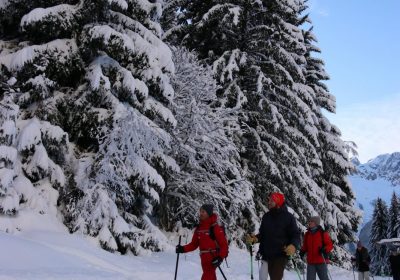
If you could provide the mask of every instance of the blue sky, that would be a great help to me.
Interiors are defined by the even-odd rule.
[[[356,142],[359,148],[360,160],[364,162],[380,154],[400,151],[400,0],[309,0],[311,16],[314,24],[314,31],[319,41],[318,45],[322,50],[322,57],[325,61],[327,70],[331,78],[328,84],[332,94],[337,97],[337,115],[329,114],[329,118],[342,130],[344,140],[352,140]]]

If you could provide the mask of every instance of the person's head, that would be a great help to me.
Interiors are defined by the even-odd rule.
[[[358,250],[362,249],[363,246],[361,241],[358,241],[357,244],[357,249],[360,249]]]
[[[284,205],[285,199],[284,195],[281,193],[273,193],[269,196],[268,203],[268,209],[279,208],[280,208]]]
[[[308,219],[308,227],[310,228],[314,228],[320,226],[320,224],[321,220],[319,216],[313,216]]]
[[[199,217],[201,221],[208,219],[213,213],[213,205],[209,204],[205,204],[201,206],[200,210]]]

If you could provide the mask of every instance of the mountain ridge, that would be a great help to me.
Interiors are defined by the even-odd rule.
[[[356,172],[352,175],[358,175],[363,178],[374,181],[379,178],[387,180],[394,186],[400,186],[400,152],[395,152],[390,154],[384,154],[380,155],[375,158],[368,161],[367,163],[361,164],[357,157],[352,158],[351,160],[356,167]]]

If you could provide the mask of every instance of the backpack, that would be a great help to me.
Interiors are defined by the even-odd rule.
[[[216,238],[214,229],[216,225],[218,225],[222,228],[224,235],[225,238],[228,242],[228,236],[227,238],[226,230],[225,226],[217,223],[213,223],[209,229],[209,235],[212,240],[216,241]],[[229,242],[228,243],[229,245]]]
[[[216,225],[219,225],[221,228],[224,234],[224,238],[226,239],[228,244],[228,248],[227,257],[225,259],[226,264],[229,269],[229,266],[227,260],[227,259],[229,255],[229,247],[230,241],[226,233],[226,229],[224,225],[222,224],[214,223],[214,225],[213,223],[209,229],[209,235],[211,239],[215,241],[217,250],[219,250],[219,245],[216,240],[215,231],[214,229]]]
[[[325,247],[324,240],[324,235],[327,231],[328,233],[328,230],[326,230],[321,227],[319,231],[320,231],[321,236],[321,240],[322,248]],[[328,253],[326,255],[326,259],[330,259],[331,255],[332,254]]]

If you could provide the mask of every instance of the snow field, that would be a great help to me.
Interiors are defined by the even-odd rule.
[[[121,280],[164,280],[173,279],[176,257],[171,246],[167,252],[153,253],[149,256],[138,256],[112,254],[97,247],[95,240],[75,234],[71,235],[61,231],[34,231],[21,232],[16,235],[0,232],[0,280],[49,280],[53,279],[78,280],[106,279]],[[224,263],[222,268],[229,280],[241,280],[250,279],[249,270],[249,256],[247,252],[232,247],[228,260],[229,268]],[[180,257],[178,280],[200,280],[201,272],[198,253],[194,252]],[[333,267],[329,267],[334,280],[353,280],[352,272]],[[299,278],[294,271],[286,271],[284,280],[294,280]],[[254,261],[255,280],[259,280],[257,273],[258,267]],[[223,279],[218,271],[217,279]]]

